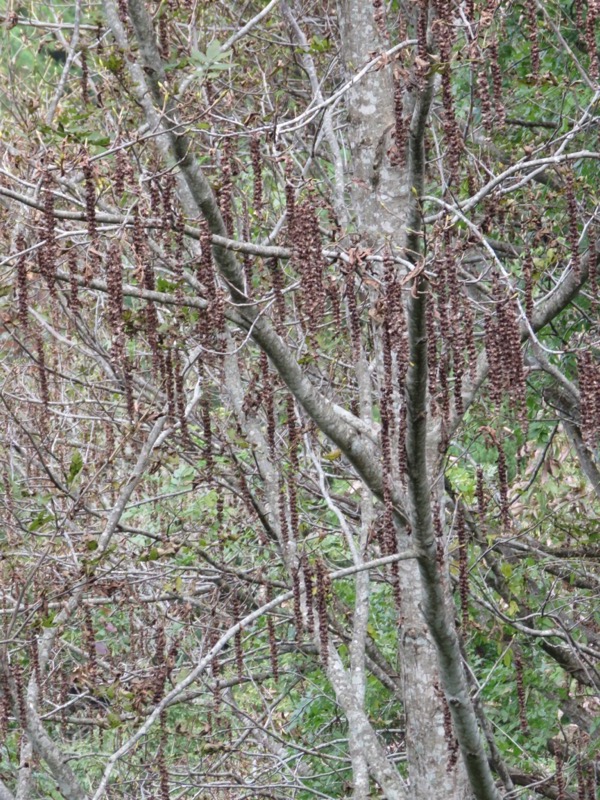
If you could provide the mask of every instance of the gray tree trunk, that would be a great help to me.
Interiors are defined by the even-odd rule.
[[[394,89],[392,68],[391,64],[368,74],[349,91],[347,98],[349,125],[347,133],[351,154],[348,180],[356,226],[373,246],[389,245],[396,252],[405,248],[409,201],[409,170],[391,165],[389,152],[393,145],[394,119]],[[449,754],[445,736],[436,651],[421,611],[421,583],[416,562],[402,562],[400,569],[403,623],[399,635],[399,668],[402,676],[403,696],[406,719],[406,742],[410,797],[419,800],[440,797],[462,800],[470,796],[464,770],[459,762],[451,771],[447,769]],[[386,42],[381,39],[374,21],[373,4],[365,0],[341,0],[337,6],[344,64],[349,79],[377,53],[386,49]],[[400,535],[405,544],[408,537]]]

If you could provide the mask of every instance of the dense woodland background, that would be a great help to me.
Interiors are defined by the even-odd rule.
[[[0,800],[112,800],[386,798],[390,800],[532,798],[597,800],[600,691],[600,337],[598,296],[600,69],[598,0],[320,0],[119,0],[60,2],[0,0]]]

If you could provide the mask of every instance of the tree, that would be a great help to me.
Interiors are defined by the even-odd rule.
[[[2,215],[3,219],[3,637],[0,666],[5,753],[0,798],[271,797],[500,798],[535,792],[552,798],[596,798],[598,671],[598,434],[600,430],[596,222],[598,63],[596,2],[374,2],[214,4],[103,0],[102,6],[80,0],[74,4],[4,4]]]

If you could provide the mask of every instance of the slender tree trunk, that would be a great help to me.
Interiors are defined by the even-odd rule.
[[[461,763],[448,770],[449,751],[444,732],[443,708],[439,685],[436,651],[421,611],[421,585],[416,562],[404,562],[400,569],[402,612],[398,651],[404,698],[410,797],[419,800],[436,796],[460,800],[470,796]],[[409,182],[407,166],[393,166],[390,153],[394,143],[394,86],[392,68],[390,64],[367,75],[349,92],[347,101],[350,124],[348,134],[351,152],[349,184],[357,228],[375,246],[387,245],[401,251],[406,244],[406,227],[409,204]],[[338,6],[343,58],[349,79],[369,61],[374,51],[385,50],[389,45],[379,34],[375,23],[373,4],[364,0],[343,0]],[[401,531],[400,539],[406,546],[408,537]]]

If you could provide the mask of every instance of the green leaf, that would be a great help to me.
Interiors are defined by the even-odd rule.
[[[315,54],[328,52],[331,48],[331,44],[328,38],[316,36],[311,38],[309,49],[311,53]]]
[[[48,512],[44,510],[39,512],[30,524],[28,529],[33,533],[41,528],[48,522],[54,519],[53,515]]]
[[[111,139],[109,136],[105,136],[98,134],[92,134],[87,140],[88,144],[98,147],[108,147],[111,143]]]
[[[70,486],[81,471],[83,467],[83,459],[80,452],[76,451],[73,455],[71,461],[69,469],[68,480],[68,485]]]
[[[112,53],[109,54],[104,63],[107,69],[114,74],[119,73],[123,69],[124,63],[123,59],[117,55]]]
[[[108,712],[106,719],[108,724],[111,729],[115,729],[121,727],[122,721],[118,714],[112,712]]]
[[[177,285],[161,276],[159,276],[156,281],[156,287],[157,291],[170,294],[175,292],[177,288]]]
[[[206,54],[199,51],[193,51],[190,58],[196,68],[196,73],[198,77],[202,77],[203,73],[209,74],[229,69],[232,65],[232,55],[231,51],[222,52],[220,41],[215,39],[207,47]]]

